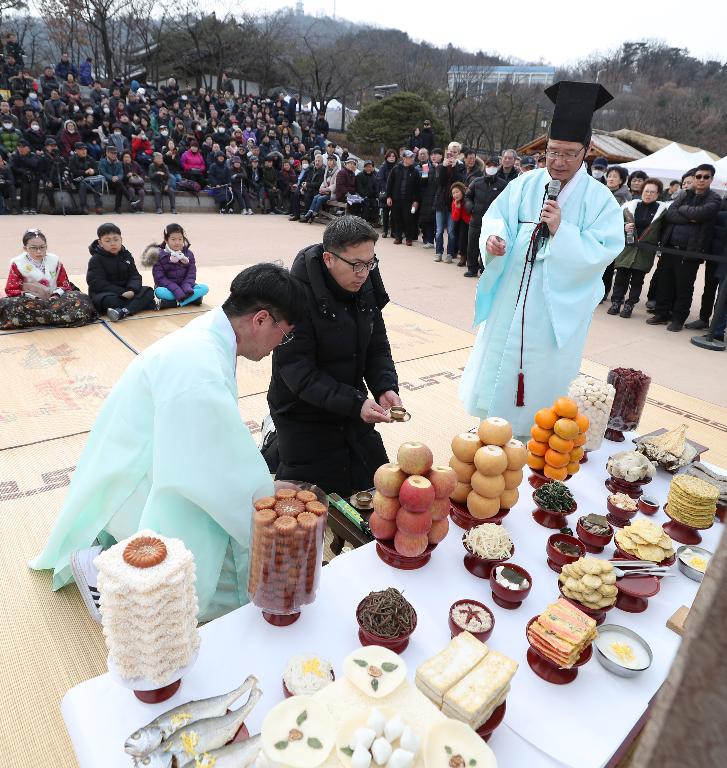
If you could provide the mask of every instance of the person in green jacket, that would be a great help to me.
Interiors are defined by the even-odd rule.
[[[659,179],[649,178],[644,183],[641,200],[631,200],[622,206],[625,221],[626,245],[615,261],[615,275],[611,306],[608,310],[608,314],[627,318],[631,317],[634,307],[639,301],[646,274],[652,269],[655,255],[653,251],[640,248],[641,243],[657,244],[660,240],[665,211],[670,203],[660,202],[660,198],[663,192],[663,184]]]

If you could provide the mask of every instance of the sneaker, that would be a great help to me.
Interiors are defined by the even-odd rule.
[[[448,264],[452,264],[453,262],[452,256],[448,254],[443,258],[444,263]]]
[[[255,212],[251,209],[248,209],[247,211],[247,215],[251,215],[250,216],[254,215]]]
[[[177,213],[176,207],[171,209],[171,214],[176,215]]]
[[[386,231],[382,233],[382,238],[388,238],[389,236],[388,231],[387,233]]]
[[[157,207],[156,212],[160,216],[163,212],[162,208],[158,208]]]
[[[83,601],[93,620],[101,625],[101,614],[99,609],[100,597],[97,585],[97,571],[93,563],[94,558],[101,553],[102,547],[98,545],[72,553],[70,559],[70,566],[73,577]]]
[[[467,271],[463,273],[464,277],[469,278],[474,278],[478,277],[478,273],[468,270]]]
[[[683,322],[675,321],[677,320],[672,320],[667,326],[667,330],[671,332],[680,332],[684,326]]]
[[[113,322],[117,322],[126,318],[129,314],[129,310],[125,308],[118,309],[114,308],[107,309],[107,317]]]
[[[434,248],[434,244],[432,243],[424,243],[423,246],[424,249],[432,249]]]
[[[633,311],[634,305],[626,302],[618,315],[622,318],[630,318]]]
[[[35,209],[31,208],[29,212],[30,215],[37,215],[38,213],[37,209]]]
[[[607,311],[607,314],[612,315],[618,315],[621,310],[621,302],[613,301],[610,307]]]
[[[656,308],[657,301],[653,300],[649,300],[648,302],[647,300],[645,307],[646,307],[646,311],[649,312],[653,313]]]
[[[652,317],[646,320],[646,324],[653,325],[665,325],[669,323],[669,318],[665,316],[659,315],[654,314]]]
[[[703,330],[708,328],[709,324],[700,318],[691,322],[685,324],[684,328],[691,330]]]
[[[22,209],[22,214],[25,215],[29,215],[30,211],[29,209]]]
[[[434,258],[434,262],[441,262],[442,260],[442,254],[435,253]]]

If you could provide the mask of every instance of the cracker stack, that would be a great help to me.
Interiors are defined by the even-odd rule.
[[[543,656],[565,669],[571,668],[586,648],[597,637],[596,622],[566,600],[561,598],[548,606],[545,610],[527,629],[527,638],[531,645]]]
[[[668,498],[668,514],[673,519],[695,529],[706,529],[712,525],[716,512],[716,508],[719,497],[719,491],[716,487],[701,479],[687,475],[677,475],[671,482]]]
[[[590,609],[599,610],[612,606],[616,601],[618,593],[616,585],[616,577],[612,564],[608,561],[590,557],[585,557],[563,566],[559,578],[565,596],[582,604]]]
[[[659,563],[672,557],[675,553],[671,539],[660,526],[640,517],[615,533],[615,542],[622,551],[639,559]]]
[[[483,660],[468,674],[447,692],[443,702],[442,711],[446,716],[465,722],[475,730],[481,727],[491,716],[495,709],[503,703],[510,689],[510,682],[518,667],[516,662],[498,651],[490,650]]]
[[[441,652],[421,665],[416,672],[416,685],[438,708],[442,707],[445,694],[481,662],[488,655],[488,646],[476,639],[471,633],[465,631],[455,636]]]

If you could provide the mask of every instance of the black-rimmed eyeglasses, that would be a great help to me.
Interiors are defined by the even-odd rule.
[[[332,251],[328,251],[334,256],[352,267],[353,272],[356,274],[362,274],[365,272],[371,272],[377,268],[379,261],[375,254],[371,260],[365,262],[361,261],[352,262],[343,257],[339,254]]]
[[[270,316],[275,326],[280,330],[282,335],[282,339],[279,346],[285,345],[294,340],[294,332],[286,332],[282,327],[278,321],[271,315]]]

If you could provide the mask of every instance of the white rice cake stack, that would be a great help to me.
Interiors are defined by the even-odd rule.
[[[450,642],[441,652],[424,663],[416,670],[416,685],[437,707],[441,708],[446,693],[469,672],[475,668],[488,654],[488,647],[468,632],[463,632],[454,637]]]
[[[127,680],[142,679],[165,685],[174,681],[169,677],[189,663],[200,642],[197,626],[198,601],[194,584],[196,579],[194,557],[181,540],[161,536],[152,531],[142,531],[115,545],[95,558],[94,563],[97,569],[103,630],[110,656],[122,677]],[[147,535],[163,541],[167,551],[165,559],[151,567],[141,568],[128,564],[123,557],[126,546],[131,540]]]
[[[510,683],[518,667],[516,662],[498,651],[490,650],[486,657],[470,672],[449,690],[444,697],[442,712],[449,717],[465,722],[475,730],[482,726],[490,717],[494,711],[505,699],[510,688]]]

